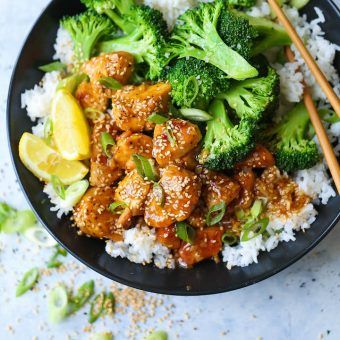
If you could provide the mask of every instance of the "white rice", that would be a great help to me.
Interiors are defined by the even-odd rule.
[[[257,263],[260,251],[269,251],[275,248],[281,242],[295,241],[295,232],[309,228],[316,218],[317,213],[312,204],[308,204],[299,214],[294,214],[285,219],[272,218],[267,228],[269,236],[266,240],[261,235],[247,242],[242,242],[235,247],[225,246],[222,254],[228,268],[235,266],[247,266],[254,262]],[[111,256],[126,258],[133,262],[145,264],[154,262],[158,268],[174,268],[175,262],[168,248],[157,242],[154,229],[136,227],[124,232],[124,241],[120,242],[107,241],[106,250]],[[285,11],[304,40],[307,46],[330,82],[334,85],[335,91],[340,92],[339,77],[333,65],[336,51],[340,48],[326,40],[319,24],[325,21],[323,15],[319,9],[315,8],[318,18],[308,23],[306,16],[299,16],[297,9],[285,7]],[[296,63],[277,64],[273,65],[277,70],[281,78],[281,105],[276,120],[302,98],[303,92],[301,82],[302,76],[311,88],[313,98],[325,105],[326,99],[323,93],[315,82],[304,62],[293,46],[297,59]],[[37,121],[37,125],[31,129],[36,136],[43,137],[45,120],[50,113],[52,99],[57,85],[60,80],[60,72],[46,73],[40,84],[22,94],[22,107],[26,109],[29,116],[33,121]],[[322,162],[313,168],[297,172],[294,177],[300,188],[313,198],[315,203],[326,204],[330,198],[335,196],[325,164]],[[178,16],[188,9],[197,5],[199,0],[144,0],[144,3],[160,10],[171,28],[175,23]],[[54,59],[69,65],[73,63],[74,58],[73,49],[73,43],[68,32],[60,28],[57,34]],[[69,203],[63,200],[55,193],[51,184],[47,184],[44,189],[53,206],[51,210],[57,213],[58,218],[71,212],[73,208]],[[257,5],[248,13],[253,16],[270,18],[272,13],[266,0],[258,0]],[[326,125],[327,132],[335,146],[335,150],[339,152],[340,123],[331,125]],[[299,67],[302,72],[296,72]]]
[[[136,263],[147,264],[154,262],[155,265],[160,268],[174,268],[175,263],[169,249],[161,244],[156,239],[155,230],[150,228],[142,227],[143,228],[135,227],[124,232],[124,241],[120,242],[107,241],[106,250],[108,254],[115,258],[118,257],[127,258],[131,261]]]
[[[48,116],[51,112],[51,105],[53,97],[55,93],[56,88],[61,78],[59,71],[54,71],[45,74],[41,81],[39,85],[35,85],[33,89],[27,90],[22,94],[21,99],[21,107],[26,108],[28,116],[34,121],[38,118],[42,118]]]

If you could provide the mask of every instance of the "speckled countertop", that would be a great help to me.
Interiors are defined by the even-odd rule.
[[[52,326],[47,322],[46,292],[60,281],[77,286],[90,278],[95,279],[97,291],[110,287],[112,283],[80,264],[70,256],[66,258],[64,267],[59,271],[45,272],[35,291],[30,292],[19,298],[14,297],[16,284],[24,272],[34,266],[45,267],[45,263],[51,254],[51,250],[38,250],[27,241],[15,235],[0,235],[0,339],[87,339],[92,331],[112,331],[116,339],[128,339],[133,337],[129,333],[135,333],[137,339],[142,338],[151,328],[168,330],[171,339],[260,339],[340,339],[339,315],[340,311],[340,226],[337,226],[319,246],[297,263],[274,277],[256,285],[234,292],[213,296],[184,298],[180,297],[168,297],[152,294],[147,294],[115,285],[114,289],[123,289],[116,293],[119,301],[117,313],[113,318],[107,317],[97,322],[92,329],[87,326],[87,306],[58,326]],[[8,152],[5,129],[5,119],[6,99],[11,72],[17,55],[30,27],[49,0],[14,1],[10,0],[0,0],[0,196],[0,200],[5,200],[20,209],[27,206],[16,182]],[[134,319],[142,319],[139,330],[135,328]],[[149,311],[140,307],[143,303],[149,306]],[[126,308],[127,302],[131,304],[130,308]]]

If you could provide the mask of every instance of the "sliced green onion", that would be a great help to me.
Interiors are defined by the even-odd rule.
[[[167,117],[163,117],[165,116],[155,113],[151,114],[147,119],[147,121],[157,124],[162,124],[168,121],[170,119]]]
[[[168,336],[166,332],[164,331],[155,331],[145,338],[145,340],[167,340],[168,338]]]
[[[173,132],[168,124],[166,124],[165,133],[169,141],[171,146],[173,147],[176,146],[177,142],[176,138],[173,133]]]
[[[111,148],[115,146],[116,144],[111,134],[107,132],[102,132],[100,136],[101,145],[104,152],[107,157],[112,157]]]
[[[265,232],[267,227],[269,223],[269,219],[267,218],[263,218],[263,219],[251,223],[251,225],[246,227],[242,233],[241,238],[241,242],[246,242],[253,239],[262,234]]]
[[[91,335],[89,339],[90,340],[113,340],[113,334],[110,332],[105,332],[101,333],[96,333]]]
[[[87,75],[83,73],[76,73],[60,81],[57,87],[57,90],[64,89],[65,89],[71,93],[74,94],[78,87],[83,81],[87,81],[89,79],[88,75]]]
[[[195,76],[190,76],[192,77],[187,78],[184,83],[183,86],[183,94],[185,105],[188,107],[190,107],[196,98],[199,92],[199,86],[198,81]],[[193,93],[190,95],[189,97],[189,93]]]
[[[53,133],[53,125],[52,120],[49,116],[45,122],[44,127],[44,137],[45,141],[49,144],[51,144],[51,141]]]
[[[307,3],[311,0],[290,0],[290,4],[291,6],[297,8],[295,9],[300,9],[307,5]]]
[[[109,211],[114,214],[121,215],[124,211],[127,206],[128,205],[124,202],[114,202],[109,205]]]
[[[59,246],[56,246],[56,249],[54,253],[50,259],[47,263],[47,267],[51,269],[52,268],[57,268],[61,266],[62,264],[63,263],[58,260],[59,255],[60,256],[62,256],[66,257],[67,255],[67,254],[66,250]]]
[[[35,226],[28,229],[24,231],[24,236],[30,241],[42,247],[47,248],[56,247],[57,243],[48,233],[45,229],[39,226]]]
[[[245,217],[246,216],[244,210],[242,209],[236,208],[235,211],[235,216],[236,216],[238,220],[243,220]]]
[[[154,183],[153,188],[156,192],[157,197],[159,201],[159,205],[162,207],[164,207],[165,203],[165,193],[163,187],[158,183]]]
[[[193,244],[195,240],[196,236],[196,232],[194,228],[189,225],[188,223],[184,222],[178,222],[176,225],[176,236],[188,243]]]
[[[260,216],[260,215],[263,211],[263,204],[261,200],[256,200],[253,204],[250,210],[250,213],[253,219],[255,219]]]
[[[144,179],[146,178],[147,180],[155,182],[157,181],[159,177],[153,162],[152,160],[138,154],[133,154],[132,158],[135,164],[138,174]]]
[[[21,233],[30,228],[36,225],[37,221],[35,216],[33,212],[31,210],[15,211],[15,209],[13,213],[12,211],[7,218],[2,222],[1,227],[2,232],[9,234],[17,232]]]
[[[55,288],[49,293],[48,300],[48,309],[49,319],[53,324],[59,323],[64,319],[65,319],[68,314],[68,308],[69,302],[68,293],[65,287],[63,286],[59,286]]]
[[[334,123],[340,122],[340,119],[334,111],[326,108],[324,108],[319,110],[318,111],[318,112],[322,120],[331,124],[336,124]]]
[[[68,206],[75,206],[81,199],[86,192],[89,186],[89,184],[88,180],[81,180],[70,185],[65,191],[65,202],[66,200]]]
[[[238,243],[238,237],[232,233],[227,231],[227,232],[224,233],[222,237],[222,242],[229,245],[230,246],[234,245]]]
[[[68,314],[70,314],[74,313],[83,307],[90,299],[93,296],[95,284],[93,280],[91,280],[86,282],[78,288],[78,290],[77,295],[76,295],[69,300],[71,300],[69,304],[68,310]]]
[[[213,119],[213,117],[205,111],[199,109],[191,108],[184,108],[179,110],[179,111],[182,115],[182,116],[189,120],[198,122],[202,122],[209,121]]]
[[[65,187],[63,183],[61,181],[58,176],[54,175],[51,175],[51,180],[52,186],[55,192],[61,199],[65,200],[66,195],[65,194]]]
[[[89,316],[88,321],[91,323],[93,323],[98,320],[98,319],[103,313],[104,309],[104,305],[106,297],[105,293],[99,293],[92,302],[90,308]]]
[[[206,222],[208,226],[212,226],[220,222],[224,216],[226,211],[226,203],[223,201],[217,204],[216,204],[210,208],[206,217]]]
[[[120,83],[116,80],[114,78],[108,77],[104,77],[99,79],[99,83],[107,88],[115,90],[121,89],[123,87],[121,83]]]
[[[11,207],[7,204],[3,202],[0,202],[0,230],[1,232],[2,223],[11,215],[15,213],[16,213],[16,211],[15,209]]]
[[[47,73],[48,72],[57,71],[61,71],[65,69],[68,66],[63,63],[56,61],[51,63],[50,63],[39,67],[39,71],[40,70]]]
[[[24,294],[29,290],[35,285],[39,278],[39,269],[37,268],[32,268],[32,269],[25,273],[22,279],[19,283],[16,289],[16,297],[18,297]]]
[[[97,109],[93,108],[86,108],[84,111],[84,112],[86,115],[86,117],[92,120],[96,120],[105,116],[105,113]]]
[[[112,292],[108,292],[110,293],[106,294],[104,305],[105,311],[110,314],[112,314],[114,312],[115,304],[115,298]]]

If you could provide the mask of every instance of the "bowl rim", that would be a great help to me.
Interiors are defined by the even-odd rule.
[[[22,183],[22,180],[16,165],[14,154],[17,150],[11,146],[12,135],[10,126],[11,120],[11,102],[13,95],[14,80],[23,52],[29,43],[29,38],[36,28],[40,21],[42,16],[59,0],[51,0],[42,10],[37,18],[34,22],[24,40],[19,50],[18,56],[15,61],[10,80],[7,97],[6,108],[6,123],[7,141],[10,153],[11,162],[21,190],[30,207],[35,214],[39,222],[57,242],[71,254],[75,258],[87,267],[93,270],[99,274],[109,279],[133,288],[153,293],[177,296],[200,296],[211,295],[230,292],[239,289],[247,287],[265,280],[275,275],[284,270],[302,258],[320,243],[330,232],[340,220],[340,208],[334,219],[326,228],[320,236],[313,240],[309,246],[303,249],[296,255],[288,261],[265,273],[259,275],[253,279],[248,279],[244,284],[235,284],[227,288],[220,288],[212,290],[204,290],[203,292],[199,290],[177,291],[170,291],[165,289],[138,283],[132,280],[122,278],[112,273],[106,271],[89,263],[67,246],[62,243],[57,236],[42,219],[30,199],[29,194]],[[338,14],[340,17],[340,9],[333,0],[328,0],[328,2]]]

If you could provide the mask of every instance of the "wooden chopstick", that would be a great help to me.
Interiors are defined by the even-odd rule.
[[[336,187],[339,195],[340,193],[340,167],[331,144],[330,143],[327,134],[321,121],[313,100],[307,85],[303,81],[304,89],[304,103],[306,107],[317,136],[324,154],[325,158],[334,181]],[[286,47],[285,51],[286,53],[287,59],[291,62],[295,61],[295,57],[293,52],[290,47]]]
[[[302,40],[299,36],[296,31],[276,0],[268,0],[269,4],[277,16],[279,20],[285,28],[292,41],[298,50],[308,66],[311,72],[320,86],[327,97],[335,112],[340,118],[340,101],[338,97],[317,64],[305,46]]]

